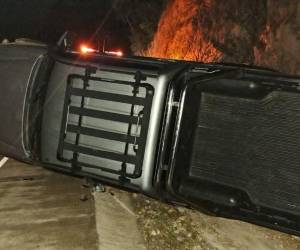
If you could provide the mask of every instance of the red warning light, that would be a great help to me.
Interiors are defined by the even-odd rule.
[[[94,53],[98,51],[94,49],[87,46],[88,45],[82,44],[80,47],[80,52],[83,54]]]
[[[119,50],[120,51],[107,51],[104,53],[111,55],[122,57],[123,56],[123,52]]]

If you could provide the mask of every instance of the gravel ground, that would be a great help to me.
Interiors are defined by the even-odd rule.
[[[226,250],[230,249],[233,250],[275,250],[279,249],[292,250],[300,249],[300,238],[247,223],[221,218],[209,216],[193,210],[173,206],[156,201],[141,195],[133,194],[132,199],[135,210],[138,216],[138,223],[143,234],[147,249],[152,250],[182,250],[186,249],[190,250],[211,250],[209,249]]]

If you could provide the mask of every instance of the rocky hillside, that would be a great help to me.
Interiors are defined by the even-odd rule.
[[[233,0],[228,1],[218,0],[171,0],[163,13],[159,23],[157,31],[151,44],[148,49],[147,54],[156,57],[201,61],[206,62],[217,61],[260,65],[270,67],[285,72],[293,74],[300,74],[300,2],[297,0]]]

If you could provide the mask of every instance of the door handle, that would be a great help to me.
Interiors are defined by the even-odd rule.
[[[134,139],[133,149],[136,154],[138,150],[138,146],[137,139],[139,137],[138,132],[139,132],[139,128],[141,120],[142,119],[144,114],[144,110],[143,110],[139,112],[138,116],[138,120],[137,120],[135,132]]]

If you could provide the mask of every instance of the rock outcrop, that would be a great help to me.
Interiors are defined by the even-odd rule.
[[[293,74],[300,73],[300,2],[296,0],[232,0],[228,1],[218,0],[174,0],[170,1],[160,20],[157,31],[151,44],[148,49],[147,54],[154,57],[169,58],[200,61],[206,62],[217,61],[235,63],[240,63],[260,65],[270,67],[284,72]]]

